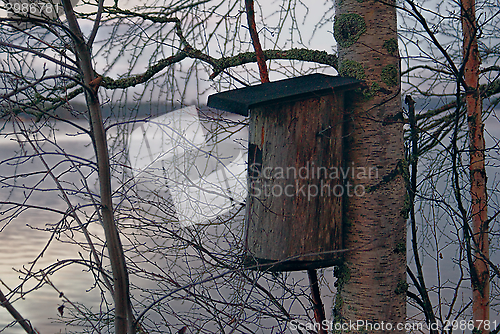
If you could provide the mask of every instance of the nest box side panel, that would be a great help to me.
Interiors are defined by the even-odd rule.
[[[295,265],[287,266],[287,270],[299,270],[308,267],[320,267],[329,265],[338,258],[338,254],[328,254],[309,256],[304,254],[318,253],[341,249],[342,196],[338,196],[342,188],[342,178],[339,173],[342,162],[343,120],[341,92],[294,102],[280,103],[252,109],[250,113],[249,160],[248,173],[249,195],[247,202],[246,225],[246,244],[248,256],[260,262],[283,260],[292,257]]]

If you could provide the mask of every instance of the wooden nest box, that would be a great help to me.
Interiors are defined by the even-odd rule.
[[[208,106],[250,117],[249,132],[248,173],[247,177],[248,191],[246,206],[245,228],[246,266],[261,270],[288,271],[320,268],[334,265],[342,256],[335,250],[342,250],[342,202],[345,191],[342,177],[343,157],[344,92],[358,86],[359,80],[318,74],[313,74],[229,91],[212,95],[208,98]]]

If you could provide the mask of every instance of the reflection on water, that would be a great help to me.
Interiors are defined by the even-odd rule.
[[[34,227],[42,227],[46,223],[50,223],[56,217],[38,212],[34,214],[24,214],[8,225],[0,235],[0,273],[3,283],[11,289],[20,283],[19,274],[12,269],[29,268],[30,262],[35,259],[49,238],[47,233],[36,231],[25,224],[29,224]],[[56,309],[63,304],[63,300],[59,297],[59,293],[49,286],[45,286],[40,289],[28,294],[25,299],[18,300],[13,304],[23,316],[29,319],[36,328],[42,333],[65,333],[64,325],[56,323],[61,317]],[[50,276],[50,281],[72,301],[82,303],[89,307],[98,308],[99,295],[97,291],[88,291],[93,280],[92,275],[83,267],[75,264],[67,267]],[[44,255],[38,262],[36,268],[43,268],[56,261],[78,257],[78,247],[55,241]],[[10,315],[3,308],[0,314],[0,326],[4,327],[13,320]],[[6,333],[25,333],[20,326],[16,325],[3,331]],[[22,289],[26,291],[32,288],[36,282],[30,282]],[[4,286],[1,291],[7,292]]]
[[[161,223],[169,225],[159,216],[166,212],[153,197],[149,206],[140,213],[152,217],[151,221],[136,221],[132,218],[121,221],[133,228],[135,223],[143,224],[136,234],[129,232],[122,239],[129,256],[129,271],[134,273],[130,281],[138,288],[133,291],[137,313],[141,311],[139,304],[148,305],[159,296],[180,286],[205,279],[227,269],[222,266],[205,270],[211,259],[187,246],[191,240],[204,239],[202,246],[214,251],[218,260],[235,266],[235,255],[241,248],[241,243],[235,242],[241,235],[241,218],[234,229],[226,223],[198,228],[165,228]],[[0,235],[0,277],[6,285],[1,288],[5,294],[20,284],[23,275],[12,269],[35,272],[59,261],[89,259],[89,251],[67,241],[85,243],[77,224],[70,219],[61,221],[61,214],[32,209],[14,215],[12,220],[5,219],[13,211],[5,211],[12,206],[3,205],[2,225],[3,229]],[[188,321],[197,322],[215,332],[219,331],[217,326],[238,319],[254,327],[259,326],[266,329],[265,333],[275,332],[276,321],[251,312],[247,320],[243,303],[249,303],[269,314],[275,312],[276,307],[265,294],[255,289],[253,279],[244,280],[236,275],[216,281],[211,281],[190,291],[184,291],[163,302],[160,308],[153,308],[144,319],[146,324],[158,326],[158,333],[171,324],[179,330]],[[0,175],[7,184],[17,186],[16,191],[1,193],[1,201],[23,202],[29,194],[28,204],[64,211],[67,206],[34,150],[25,142],[23,146],[23,156],[35,155],[35,159],[19,158],[8,162],[21,148],[11,137],[0,137]],[[66,327],[60,320],[69,319],[67,310],[62,318],[57,308],[64,303],[58,292],[48,284],[26,295],[24,300],[15,300],[14,305],[42,334],[74,332],[82,333],[85,329],[76,327]],[[93,274],[80,264],[72,264],[59,270],[48,277],[54,286],[73,302],[99,314],[102,307],[104,312],[110,311],[101,302],[100,289],[92,285],[95,281]],[[68,154],[74,154],[91,160],[94,154],[86,135],[74,136],[75,130],[63,124],[56,124],[59,131],[56,142],[43,144],[45,152],[61,152],[64,148]],[[277,283],[272,287],[267,287],[291,314],[307,315],[303,305],[310,305],[307,301],[307,279],[304,273],[296,273],[289,276],[298,290],[296,299],[290,290],[284,291]],[[81,176],[63,156],[50,155],[43,155],[54,174],[58,176],[63,187],[74,190],[83,189]],[[80,210],[80,218],[85,222],[90,221],[89,229],[101,251],[103,244],[102,230],[94,217],[85,217],[85,210]],[[55,233],[50,245],[32,268],[31,263],[40,253],[52,234],[43,230],[49,228],[54,229],[56,223],[66,224],[74,229],[61,233]],[[6,328],[13,320],[5,310],[0,315],[0,325],[4,333],[21,334],[24,330],[18,325]],[[80,168],[85,176],[92,192],[96,192],[94,171],[82,162]],[[134,199],[145,200],[140,192],[128,198],[122,207],[130,206],[130,213],[137,213]],[[88,197],[81,196],[76,192],[71,194],[72,206],[88,204]],[[41,173],[13,180],[4,178],[9,175],[37,172]],[[33,288],[38,282],[32,278],[15,297]],[[332,296],[324,290],[326,310],[331,309]],[[120,184],[115,182],[113,189],[120,189]],[[6,126],[2,133],[13,130]],[[333,278],[329,268],[328,280]],[[36,187],[37,192],[31,193],[32,187]]]
[[[67,243],[69,237],[57,234],[41,257],[40,253],[49,241],[51,233],[43,230],[57,223],[61,218],[60,214],[33,209],[18,212],[11,220],[4,219],[14,212],[5,210],[12,207],[4,205],[1,207],[0,260],[0,278],[3,282],[2,291],[7,295],[10,289],[16,288],[21,282],[22,273],[16,272],[30,270],[34,272],[58,261],[80,258],[81,247]],[[13,302],[15,307],[25,317],[43,334],[66,333],[65,325],[60,323],[62,318],[57,308],[64,303],[58,292],[48,284]],[[71,263],[48,277],[55,287],[73,302],[85,304],[86,307],[98,310],[100,298],[98,289],[92,289],[93,275],[83,266]],[[26,173],[45,170],[39,160],[28,161],[14,160],[6,162],[22,150],[13,136],[0,136],[0,146],[1,176],[3,178],[14,173]],[[77,130],[60,123],[57,144],[84,157],[91,158],[93,154],[87,135],[75,135]],[[21,178],[15,182],[19,189],[13,192],[5,186],[8,181],[4,182],[0,200],[21,202],[29,191],[29,187],[33,186],[47,190],[54,189],[54,184],[50,178],[41,176],[37,178]],[[65,211],[66,207],[56,190],[32,194],[27,204]],[[25,333],[18,324],[6,328],[13,320],[6,310],[2,309],[0,313],[0,329],[9,334]],[[21,293],[29,291],[39,283],[32,279],[26,283],[15,297],[20,298]],[[13,124],[5,124],[1,134],[11,133]],[[92,232],[100,234],[102,229],[98,226],[89,226]],[[30,154],[35,153],[26,142],[24,145],[25,153]],[[69,166],[62,166],[58,169],[54,169],[54,173],[61,173]],[[47,156],[49,165],[53,165],[55,157]],[[47,151],[56,151],[54,146],[46,145]],[[62,179],[74,178],[76,175],[66,174]],[[33,269],[31,263],[39,257]],[[34,184],[35,179],[42,182]],[[16,168],[15,163],[22,163]],[[78,326],[71,329],[78,331]],[[92,176],[89,181],[93,183]]]
[[[1,289],[6,294],[21,283],[20,274],[14,270],[29,269],[33,260],[38,256],[50,237],[50,233],[43,231],[47,226],[52,226],[59,221],[61,214],[33,209],[18,213],[12,221],[5,220],[6,216],[13,213],[2,206],[0,210],[1,227],[0,240],[0,278],[4,284]],[[63,320],[57,308],[64,303],[58,292],[47,284],[41,288],[28,294],[25,299],[16,300],[14,305],[42,334],[65,333],[72,330],[78,332],[78,327],[67,327],[59,321]],[[100,290],[92,285],[94,281],[93,273],[87,271],[87,268],[78,264],[72,264],[61,269],[49,277],[54,286],[73,302],[82,304],[97,314],[102,306]],[[19,187],[14,194],[3,187],[0,201],[22,201],[31,187],[35,185],[40,189],[46,189],[48,192],[41,192],[31,195],[29,204],[48,207],[59,210],[66,210],[66,205],[58,194],[54,184],[47,175],[37,175],[36,180],[44,180],[38,184],[30,178],[15,180]],[[57,235],[37,262],[34,271],[41,269],[58,261],[72,259],[89,258],[89,252],[83,252],[81,247],[67,243],[72,235]],[[58,124],[59,132],[57,143],[71,152],[91,160],[94,154],[86,135],[64,135],[68,133],[75,134],[75,130],[63,124]],[[0,136],[0,175],[4,177],[13,173],[16,167],[12,164],[21,160],[6,163],[5,160],[13,157],[20,148],[10,137]],[[325,307],[329,318],[332,301],[333,274],[327,269],[322,287]],[[448,276],[452,280],[456,278],[458,269],[452,261],[454,249],[450,248],[444,253],[445,261],[441,262],[444,280]],[[13,322],[11,317],[3,308],[0,312],[0,330],[4,329],[1,333],[16,334],[25,333],[19,325],[5,328]],[[66,173],[70,165],[62,163],[52,171],[57,174],[68,184],[78,184],[81,176],[73,171]],[[238,291],[230,291],[226,288],[218,290],[211,290],[209,294],[218,295],[214,299],[229,300],[228,296],[232,294],[236,303],[241,301]],[[182,308],[201,313],[200,317],[207,316],[203,311],[187,304],[182,298],[172,300],[169,306],[177,311]],[[44,170],[39,160],[23,162],[17,169],[18,173]],[[162,277],[170,275],[170,268],[166,261],[157,284],[163,286],[167,290],[172,288],[169,282]],[[428,287],[436,283],[433,276],[435,263],[428,261],[424,263],[424,271],[429,273]],[[90,168],[83,167],[91,188],[95,190],[95,176]],[[88,229],[102,240],[102,229],[97,223],[91,223]],[[156,264],[157,258],[135,259],[144,270],[148,270],[149,260]],[[140,280],[141,272],[133,282],[141,286],[155,284],[151,278]],[[306,280],[303,273],[295,273],[289,276],[294,281]],[[32,289],[37,282],[32,280],[22,287],[24,292]],[[164,241],[157,241],[156,247],[166,249],[171,246]],[[84,201],[74,196],[74,205],[85,205]],[[460,296],[464,301],[469,299],[469,291],[465,290]],[[136,299],[151,297],[146,293],[137,293]],[[46,156],[52,165],[58,160],[54,157]],[[7,126],[0,133],[6,133],[13,130]],[[83,241],[82,237],[75,235],[76,241]],[[25,150],[30,153],[29,145],[25,143]],[[48,145],[47,150],[55,150],[54,146]],[[291,311],[298,303],[286,308]],[[304,289],[304,296],[308,296],[308,290]],[[165,324],[165,319],[160,319],[160,323]],[[248,297],[241,292],[242,299]],[[151,271],[157,267],[151,266]]]

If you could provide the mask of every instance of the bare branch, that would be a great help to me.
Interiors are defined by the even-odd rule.
[[[7,299],[1,290],[0,291],[0,302],[7,310],[12,316],[23,328],[28,334],[39,334],[39,332],[34,329],[31,325],[29,321],[24,318],[14,307]]]

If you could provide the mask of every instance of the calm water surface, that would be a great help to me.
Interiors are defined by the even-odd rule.
[[[9,222],[3,221],[1,225],[0,242],[0,278],[2,282],[1,290],[6,294],[21,283],[17,270],[30,267],[30,263],[38,256],[46,244],[50,234],[36,229],[45,229],[46,224],[53,224],[60,219],[60,215],[40,210],[29,210],[20,214]],[[71,330],[78,332],[78,328],[66,326],[60,322],[62,318],[57,309],[63,302],[58,292],[47,285],[28,294],[25,299],[16,300],[14,305],[42,334],[65,333]],[[98,289],[92,289],[93,275],[80,266],[76,265],[70,265],[58,271],[50,277],[51,282],[71,300],[80,303],[97,312],[99,308],[100,295]],[[36,263],[35,270],[43,268],[59,260],[79,258],[80,247],[55,240],[43,255]],[[76,132],[61,124],[58,138],[58,143],[69,150],[87,158],[93,158],[93,151],[86,136],[69,136],[65,134]],[[32,204],[65,210],[65,206],[53,191],[33,197]],[[0,136],[0,161],[12,157],[19,148],[18,144],[12,141],[12,137]],[[5,309],[0,309],[0,329],[2,333],[13,334],[25,333],[19,325],[8,326],[12,323],[12,319]],[[10,194],[4,187],[0,195],[2,201],[22,198],[23,193]],[[453,277],[457,274],[455,267],[451,261],[448,265],[443,264],[446,273]],[[2,163],[0,174],[4,176],[13,172],[13,167]],[[24,173],[30,169],[40,170],[42,165],[32,164],[24,164]],[[88,227],[92,232],[102,236],[101,227],[95,224]],[[434,264],[428,260],[423,267],[431,272],[435,271]],[[332,298],[324,298],[327,315],[332,303]],[[29,281],[24,287],[24,291],[33,287],[36,282]],[[333,278],[331,272],[324,276],[332,284]],[[327,287],[322,287],[322,292],[331,295]],[[468,299],[468,293],[464,291],[463,298]],[[2,209],[0,219],[6,214]],[[1,133],[8,132],[7,126]],[[96,180],[91,178],[91,183]],[[84,254],[87,259],[89,254]],[[428,284],[433,284],[431,279]]]
[[[59,221],[61,215],[41,210],[32,210],[23,211],[13,219],[1,222],[0,245],[0,277],[2,283],[1,289],[5,295],[21,283],[20,274],[15,270],[29,269],[49,240],[50,233],[39,230],[46,228],[47,224],[53,224]],[[42,334],[67,333],[65,326],[58,322],[62,319],[58,311],[58,307],[63,304],[63,299],[59,298],[59,292],[47,285],[15,301],[14,305],[23,316],[28,319]],[[72,301],[84,304],[94,310],[98,310],[100,297],[97,289],[91,290],[93,277],[84,267],[73,264],[59,270],[54,274],[49,276],[50,281]],[[33,271],[42,269],[55,262],[60,260],[80,258],[78,252],[82,249],[74,245],[53,240],[50,245],[34,266]],[[57,137],[61,146],[84,157],[91,158],[93,154],[87,135],[67,136],[67,133],[75,134],[75,130],[63,124],[60,133]],[[49,207],[53,209],[65,210],[66,208],[55,191],[51,191],[33,196],[29,204]],[[0,160],[10,159],[20,149],[19,145],[14,141],[12,136],[0,136]],[[9,334],[25,333],[19,325],[5,328],[13,321],[10,315],[3,307],[0,311],[0,329]],[[11,193],[4,186],[0,195],[2,200],[19,201],[23,195],[22,191]],[[17,170],[21,172],[43,170],[43,166],[37,161],[25,163]],[[13,166],[3,163],[0,172],[3,177],[14,171]],[[28,291],[36,285],[36,280],[31,280],[24,286],[23,291]],[[90,230],[95,233],[101,234],[101,228],[97,226],[89,226]],[[39,187],[54,187],[50,179],[44,183],[40,183]],[[31,185],[31,180],[19,180],[18,184]],[[8,133],[13,128],[8,125],[3,128],[2,133]],[[1,218],[8,214],[2,206]],[[78,331],[75,327],[71,329]]]

